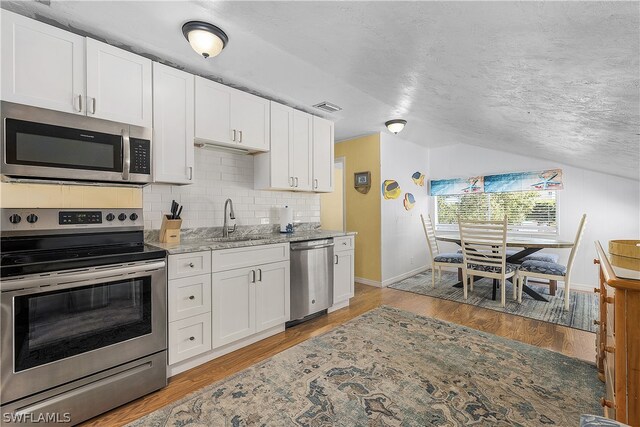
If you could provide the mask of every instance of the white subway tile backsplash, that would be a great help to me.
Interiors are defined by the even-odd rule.
[[[224,203],[228,197],[233,199],[237,225],[260,225],[266,221],[271,224],[279,222],[279,206],[289,205],[294,211],[295,222],[319,222],[320,198],[319,194],[307,193],[253,190],[253,156],[208,149],[196,148],[194,175],[194,184],[183,186],[175,186],[163,184],[155,184],[145,187],[143,195],[145,229],[160,229],[162,214],[169,212],[172,199],[185,206],[182,214],[183,228],[222,226],[224,218]]]

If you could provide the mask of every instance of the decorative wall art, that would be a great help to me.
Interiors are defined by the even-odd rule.
[[[550,170],[512,173],[491,175],[462,179],[430,180],[430,196],[445,195],[452,195],[472,193],[484,193],[531,191],[558,190],[563,189],[562,169],[554,169]]]
[[[382,192],[384,199],[390,200],[391,199],[396,199],[400,196],[401,192],[400,186],[397,181],[393,180],[385,180],[382,185]]]
[[[371,185],[371,174],[370,170],[365,172],[358,172],[354,173],[354,186],[355,190],[363,194],[367,194],[369,192]]]
[[[425,175],[418,171],[417,171],[412,175],[412,179],[415,184],[419,186],[424,186],[424,183]]]
[[[406,211],[410,210],[414,207],[415,203],[415,199],[412,193],[405,193],[403,204]]]

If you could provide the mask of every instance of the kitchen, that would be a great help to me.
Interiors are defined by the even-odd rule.
[[[2,314],[0,321],[0,395],[3,420],[35,424],[53,416],[57,425],[151,423],[192,392],[202,393],[237,374],[245,374],[315,338],[383,304],[405,309],[432,306],[419,296],[388,288],[430,269],[419,213],[438,212],[438,196],[451,202],[457,194],[426,194],[433,178],[448,177],[457,158],[467,171],[490,163],[491,153],[448,153],[450,145],[424,147],[417,123],[399,118],[410,111],[410,102],[402,101],[382,119],[362,105],[368,96],[345,95],[343,104],[331,77],[250,32],[229,17],[247,13],[253,5],[168,2],[155,10],[142,2],[78,4],[54,1],[2,2],[1,152]],[[638,234],[630,219],[639,211],[635,197],[610,216],[617,225],[590,237],[602,240]],[[577,165],[556,163],[549,157],[523,160],[509,154],[521,170],[563,168],[573,198]],[[129,12],[128,25],[147,12],[155,25],[134,27],[121,38],[114,29],[90,31],[90,24],[103,18],[113,23]],[[618,175],[607,175],[607,183],[624,193],[637,188],[632,157]],[[256,77],[260,70],[248,69],[234,75],[254,55],[270,65],[287,58],[277,78]],[[584,266],[593,257],[583,252],[578,261],[581,284],[596,276]],[[576,231],[565,210],[557,215],[564,228],[554,238],[568,240],[564,233]],[[341,109],[362,110],[367,120],[346,122]],[[343,227],[324,228],[326,214]],[[581,401],[575,406],[587,414],[596,412]],[[593,356],[560,351],[583,360]],[[435,127],[427,136],[437,140],[440,130]],[[407,125],[407,140],[396,135]],[[210,414],[199,421],[214,425]],[[584,395],[601,391],[594,385]],[[235,389],[233,399],[247,392]],[[305,372],[317,369],[308,361]],[[567,332],[557,325],[557,337]]]

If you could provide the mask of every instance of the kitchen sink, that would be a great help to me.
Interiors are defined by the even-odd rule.
[[[267,239],[271,237],[267,236],[247,236],[243,237],[237,236],[239,237],[223,237],[207,239],[212,242],[238,242],[257,241]]]

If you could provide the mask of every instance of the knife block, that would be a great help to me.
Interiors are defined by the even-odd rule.
[[[169,215],[164,215],[162,221],[159,238],[160,242],[165,243],[180,243],[180,230],[182,222],[182,219],[169,219]]]

